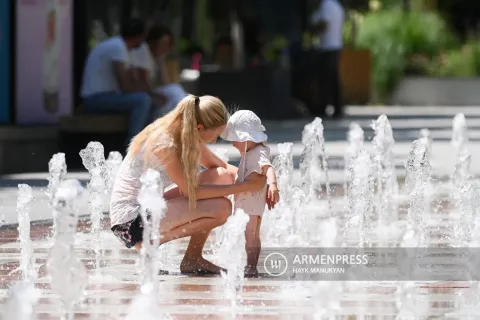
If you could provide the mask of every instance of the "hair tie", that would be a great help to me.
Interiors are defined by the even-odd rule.
[[[193,97],[195,97],[194,104],[195,112],[197,120],[198,123],[202,123],[202,121],[200,111],[200,97],[196,96]]]

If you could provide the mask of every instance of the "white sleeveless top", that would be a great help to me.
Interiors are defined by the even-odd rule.
[[[154,165],[146,167],[144,161],[144,154],[143,150],[134,156],[128,153],[121,165],[118,171],[113,188],[110,203],[110,214],[111,226],[113,226],[129,222],[137,218],[139,214],[140,206],[137,199],[141,186],[140,177],[148,168],[152,168],[160,172],[160,174],[164,189],[173,184],[172,181],[164,170],[160,160]],[[164,135],[160,144],[166,145],[172,142],[170,137]]]

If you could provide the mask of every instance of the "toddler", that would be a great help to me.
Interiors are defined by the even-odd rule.
[[[246,180],[250,176],[255,174],[266,175],[268,184],[261,191],[253,193],[248,192],[234,195],[234,209],[241,208],[250,216],[245,232],[246,242],[247,264],[245,272],[245,276],[250,277],[254,277],[258,275],[257,266],[261,249],[260,236],[259,232],[263,213],[267,204],[269,209],[273,208],[279,200],[279,191],[277,187],[275,173],[270,161],[270,149],[266,146],[267,136],[264,132],[265,129],[257,115],[251,111],[247,110],[236,111],[230,118],[225,129],[221,136],[222,139],[233,142],[233,146],[238,149],[241,155],[241,159],[236,178],[236,182]]]

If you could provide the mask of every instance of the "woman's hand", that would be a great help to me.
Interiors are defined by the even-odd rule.
[[[276,184],[276,183],[268,185],[267,196],[266,202],[269,210],[273,209],[278,202],[280,201],[280,197],[278,188]]]
[[[256,173],[251,173],[242,183],[245,188],[245,192],[255,192],[260,190],[265,186],[266,182],[266,177],[267,176]]]

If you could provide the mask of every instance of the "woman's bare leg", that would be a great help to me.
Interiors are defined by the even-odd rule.
[[[214,228],[224,224],[226,222],[226,218],[223,222],[211,228],[207,228],[197,233],[192,235],[184,257],[180,267],[181,271],[185,273],[193,272],[196,270],[204,269],[214,273],[220,273],[221,268],[204,259],[202,255],[203,249],[210,233]],[[232,184],[234,181],[230,172],[222,168],[217,168],[204,171],[200,177],[200,183],[207,184]],[[221,197],[226,200],[227,200],[230,205],[228,210],[227,217],[231,214],[232,210],[231,203],[227,198]]]
[[[162,237],[161,244],[176,239],[191,236],[190,241],[180,267],[182,272],[191,272],[195,271],[200,272],[219,273],[221,269],[217,266],[209,262],[202,257],[203,248],[210,232],[214,228],[224,224],[226,220],[231,214],[232,209],[231,202],[225,197],[201,200],[197,201],[197,207],[195,212],[189,211],[188,199],[184,197],[178,197],[167,201],[167,212],[161,223],[160,230]],[[231,174],[221,167],[215,169],[207,170],[201,173],[200,183],[208,184],[233,184]],[[141,248],[141,243],[135,246],[138,252]]]

